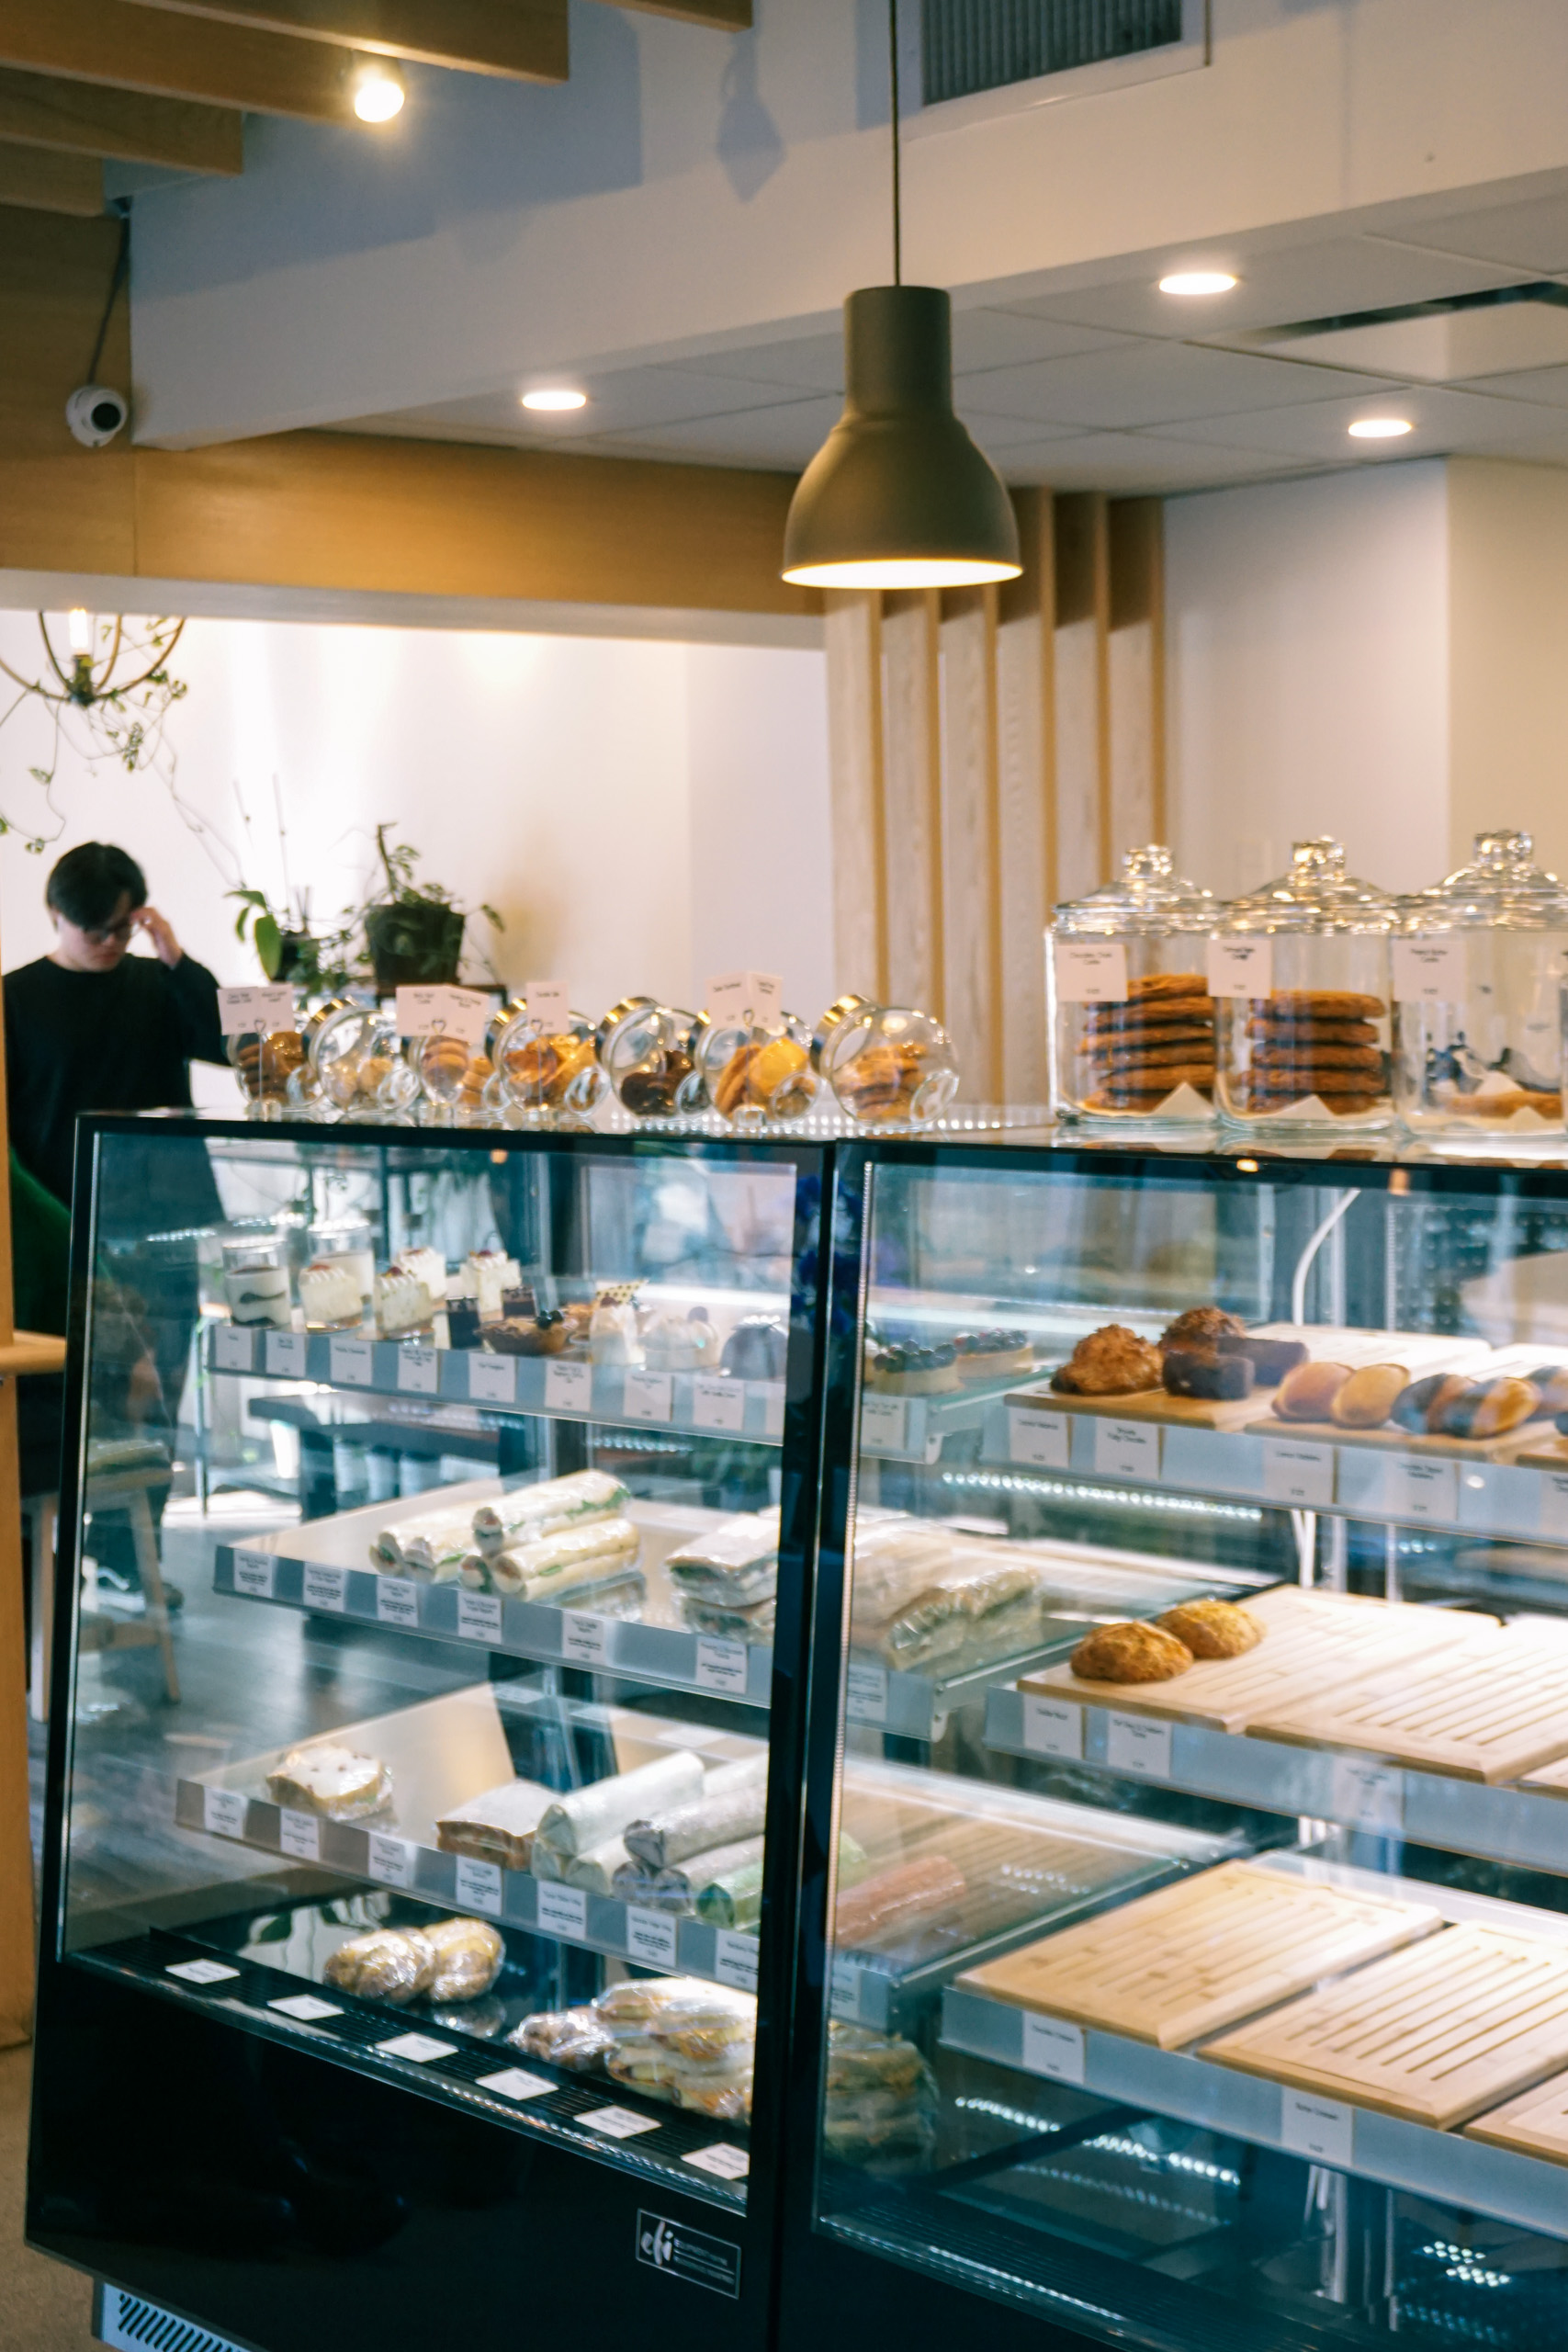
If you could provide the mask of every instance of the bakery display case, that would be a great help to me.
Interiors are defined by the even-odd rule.
[[[789,2174],[781,2328],[785,2345],[881,2328],[918,2348],[983,2327],[990,2343],[1089,2338],[1161,2347],[1475,2343],[1521,2352],[1562,2340],[1568,2317],[1568,1185],[1560,1169],[1438,1160],[1373,1147],[1350,1156],[907,1143],[838,1145],[805,1842],[792,2143],[816,2152]],[[1274,967],[1280,984],[1385,985],[1359,957],[1387,951],[1381,929],[1343,965]]]
[[[43,2248],[231,2340],[272,2351],[514,2323],[679,2336],[718,2299],[727,2330],[760,2346],[767,2330],[801,1784],[800,1709],[817,1493],[819,1150],[767,1144],[102,1119],[85,1124],[78,1153],[69,1491],[62,1498],[29,2230]],[[93,1644],[128,1511],[148,1570],[131,1601],[159,1621],[163,1645],[107,1656]],[[875,1795],[882,1813],[913,1836],[931,1805],[896,1783]],[[351,1050],[313,1050],[323,1086],[378,1041],[361,1024]],[[205,1222],[165,1231],[169,1200],[209,1203]]]

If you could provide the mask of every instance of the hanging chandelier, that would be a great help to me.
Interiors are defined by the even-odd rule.
[[[37,615],[50,673],[28,680],[0,657],[0,670],[25,692],[47,701],[87,710],[103,702],[122,701],[143,688],[167,686],[177,694],[167,675],[167,662],[185,627],[185,619],[154,619],[130,630],[123,616],[98,617],[83,608],[74,608],[66,615],[67,644],[63,662],[51,634],[50,615]]]

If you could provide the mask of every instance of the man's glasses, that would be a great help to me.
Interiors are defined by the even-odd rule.
[[[118,923],[105,927],[84,928],[83,936],[91,945],[101,946],[114,943],[128,944],[135,930],[135,917],[127,917]]]

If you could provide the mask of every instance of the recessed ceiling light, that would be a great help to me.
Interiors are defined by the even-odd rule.
[[[1180,297],[1197,297],[1219,295],[1232,290],[1238,282],[1235,276],[1220,271],[1187,271],[1168,275],[1159,281],[1159,290],[1166,294]]]
[[[1414,429],[1412,422],[1404,418],[1387,416],[1358,419],[1348,426],[1349,436],[1363,439],[1389,439],[1404,436]]]
[[[405,102],[406,91],[400,75],[383,60],[367,60],[354,70],[350,85],[355,113],[363,122],[378,124],[389,121],[400,113]]]
[[[586,406],[588,395],[580,390],[566,388],[544,388],[525,392],[521,396],[522,406],[531,411],[550,413],[575,411]]]

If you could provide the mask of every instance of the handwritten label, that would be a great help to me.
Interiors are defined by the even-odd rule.
[[[1267,935],[1257,937],[1227,936],[1210,940],[1207,946],[1207,972],[1210,994],[1219,998],[1251,1000],[1269,997],[1272,988],[1272,942]]]
[[[405,1343],[397,1351],[397,1385],[400,1392],[434,1396],[437,1392],[439,1376],[439,1352],[434,1346]]]
[[[897,1454],[907,1451],[908,1398],[901,1396],[868,1396],[862,1398],[860,1437],[862,1450],[869,1453]]]
[[[720,1929],[716,1931],[714,1972],[717,1980],[747,1993],[755,1994],[758,1981],[758,1939],[739,1931]]]
[[[207,1959],[197,1959],[168,1965],[165,1973],[194,1984],[208,1985],[238,1978],[241,1972],[235,1967]]]
[[[1268,1501],[1304,1508],[1331,1508],[1335,1498],[1335,1449],[1331,1446],[1273,1437],[1263,1439],[1263,1493]]]
[[[424,2034],[410,2031],[374,2045],[379,2053],[421,2064],[427,2064],[452,2053],[456,2046]]]
[[[1087,1004],[1125,1001],[1128,995],[1127,956],[1124,944],[1111,942],[1095,943],[1057,938],[1053,948],[1056,996],[1059,1002]]]
[[[744,2150],[730,2143],[719,2143],[698,2150],[683,2153],[681,2161],[725,2180],[737,2180],[747,2177],[749,2171],[749,2154]]]
[[[347,1570],[338,1567],[306,1566],[303,1575],[303,1602],[306,1609],[332,1613],[342,1613],[346,1608]]]
[[[387,1833],[369,1831],[367,1841],[367,1868],[368,1876],[377,1883],[400,1888],[411,1887],[414,1881],[415,1850],[407,1841]]]
[[[254,1334],[250,1329],[231,1324],[220,1323],[214,1330],[214,1363],[217,1370],[229,1373],[247,1374],[252,1371],[254,1363]]]
[[[493,1916],[500,1916],[502,1903],[502,1874],[499,1865],[464,1856],[457,1859],[455,1878],[456,1898],[460,1906]]]
[[[417,1629],[420,1621],[418,1583],[411,1580],[378,1576],[377,1583],[377,1618],[379,1623],[407,1629]]]
[[[558,2087],[553,2082],[516,2068],[506,2068],[479,2078],[475,2087],[511,2100],[522,2102],[547,2095]]]
[[[329,1376],[333,1385],[371,1386],[374,1380],[374,1343],[367,1339],[334,1337],[329,1342]]]
[[[516,1394],[515,1363],[513,1358],[475,1351],[468,1355],[468,1394],[471,1401],[509,1405],[514,1403]]]
[[[321,1823],[316,1815],[286,1807],[279,1810],[279,1848],[284,1854],[299,1860],[319,1861],[321,1858]]]
[[[888,1679],[886,1668],[876,1664],[857,1662],[852,1658],[846,1668],[846,1716],[849,1721],[877,1724],[886,1724],[888,1700]]]
[[[396,1017],[399,1033],[404,1039],[444,1035],[453,1035],[472,1052],[483,1045],[492,1009],[490,998],[480,991],[450,986],[400,986],[396,990]]]
[[[562,1657],[566,1659],[581,1666],[602,1667],[608,1664],[610,1623],[595,1615],[563,1610],[561,1621]]]
[[[1404,1520],[1453,1522],[1458,1517],[1458,1464],[1454,1461],[1399,1455],[1390,1457],[1384,1464],[1385,1505],[1391,1516]]]
[[[696,1647],[695,1682],[697,1689],[730,1697],[744,1698],[747,1690],[748,1672],[748,1653],[744,1642],[699,1635]]]
[[[1033,2075],[1082,2086],[1086,2079],[1086,2036],[1080,2026],[1035,2014],[1023,2015],[1021,2065]]]
[[[566,984],[556,980],[536,979],[525,981],[523,991],[529,1020],[536,1023],[540,1034],[553,1035],[561,1034],[569,1028],[570,1021],[570,989]]]
[[[1107,1718],[1106,1761],[1111,1770],[1131,1771],[1149,1779],[1168,1781],[1171,1775],[1171,1723],[1112,1711]]]
[[[1401,1835],[1404,1824],[1404,1778],[1400,1770],[1353,1756],[1340,1755],[1334,1758],[1331,1807],[1335,1820],[1364,1832]]]
[[[249,1801],[241,1792],[208,1787],[203,1792],[203,1826],[209,1833],[236,1839],[244,1838]]]
[[[580,1941],[585,1939],[587,1932],[586,1890],[543,1880],[536,1887],[536,1922],[540,1932]]]
[[[834,1954],[831,1966],[830,2003],[832,2015],[842,2022],[859,2019],[863,1973],[857,1962],[850,1954]]]
[[[462,1639],[483,1642],[499,1642],[502,1634],[502,1601],[500,1596],[478,1594],[463,1591],[457,1595],[457,1633]]]
[[[303,1378],[308,1375],[308,1340],[306,1334],[270,1330],[265,1334],[265,1371],[270,1376]]]
[[[1394,998],[1402,1002],[1462,1005],[1467,996],[1466,944],[1461,933],[1393,938],[1393,976]]]
[[[697,1377],[694,1383],[694,1421],[698,1430],[739,1433],[743,1429],[745,1415],[745,1386],[743,1383],[717,1377]]]
[[[1312,2094],[1287,2089],[1281,2093],[1280,2140],[1284,2148],[1319,2164],[1348,2171],[1354,2165],[1354,2109]]]
[[[638,1906],[630,1906],[626,1913],[626,1942],[628,1958],[646,1966],[673,1969],[677,1962],[677,1934],[675,1919],[671,1915]]]
[[[627,2139],[659,2128],[656,2120],[619,2106],[607,2106],[583,2111],[575,2120],[581,2124],[595,2132],[616,2140]]]
[[[774,974],[750,970],[731,972],[708,978],[705,990],[705,1009],[714,1025],[749,1019],[754,1026],[774,1026],[782,1003],[782,978]]]
[[[222,1033],[227,1039],[249,1034],[271,1035],[298,1029],[298,1013],[294,989],[285,982],[263,985],[220,987],[217,992]]]
[[[343,2015],[342,2007],[310,1994],[301,1994],[271,2000],[267,2005],[271,2010],[302,2022],[317,2022]]]
[[[1070,1423],[1067,1414],[1018,1407],[1008,1407],[1009,1459],[1013,1464],[1066,1471],[1070,1465]]]
[[[237,1548],[233,1554],[233,1580],[235,1591],[250,1598],[273,1599],[275,1590],[276,1561],[273,1555],[255,1551]]]
[[[591,1364],[548,1362],[545,1373],[545,1401],[547,1411],[587,1416],[592,1408]]]
[[[671,1374],[628,1369],[625,1377],[622,1407],[626,1419],[655,1422],[669,1422],[671,1418],[673,1386]]]
[[[1023,1700],[1023,1745],[1028,1753],[1081,1760],[1084,1750],[1084,1710],[1075,1703],[1024,1694]]]
[[[1162,1432],[1156,1424],[1106,1419],[1095,1420],[1094,1429],[1095,1468],[1098,1475],[1156,1484],[1160,1477]]]

